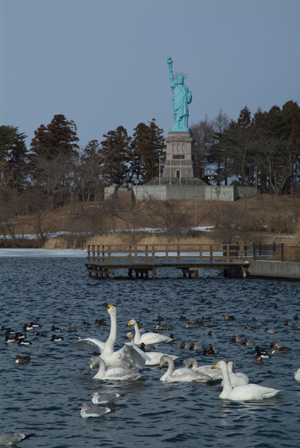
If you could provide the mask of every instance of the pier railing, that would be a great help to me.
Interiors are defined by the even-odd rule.
[[[117,261],[125,264],[150,264],[155,265],[157,262],[170,264],[171,263],[177,264],[187,261],[197,263],[208,263],[213,264],[215,260],[227,262],[243,263],[248,260],[255,260],[293,261],[300,262],[300,246],[289,246],[282,244],[265,244],[259,243],[249,244],[245,243],[241,244],[237,243],[233,244],[224,243],[222,244],[149,244],[127,245],[88,245],[87,254],[87,259],[88,263],[100,265],[109,265]]]
[[[222,260],[228,262],[232,261],[243,263],[245,259],[252,256],[252,246],[231,244],[156,244],[152,245],[142,244],[137,245],[88,245],[88,263],[102,265],[111,264],[117,261],[126,264],[156,264],[158,260],[162,263],[171,263],[178,264],[186,261],[198,263],[208,263],[213,264],[214,259]]]

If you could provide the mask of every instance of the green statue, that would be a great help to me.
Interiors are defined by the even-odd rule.
[[[185,76],[182,74],[175,75],[175,79],[173,74],[172,67],[173,62],[171,57],[168,57],[169,74],[170,78],[170,84],[172,89],[173,95],[173,100],[174,118],[175,122],[170,132],[190,132],[190,129],[188,127],[188,104],[190,104],[192,100],[192,92],[189,91],[188,87],[184,85],[184,80]]]

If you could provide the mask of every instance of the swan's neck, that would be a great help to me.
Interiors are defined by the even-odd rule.
[[[135,333],[134,341],[137,345],[138,344],[141,337],[139,328],[137,323],[136,321],[134,325]]]
[[[196,370],[198,366],[197,360],[196,359],[192,359],[191,362],[193,371],[194,370]]]
[[[167,377],[171,375],[174,371],[175,369],[175,365],[173,360],[172,359],[168,359],[168,368],[165,374],[161,377],[161,381],[165,381]]]
[[[221,366],[221,370],[223,375],[223,389],[219,397],[222,398],[226,398],[230,392],[233,388],[231,382],[228,370],[226,364]]]
[[[114,350],[114,346],[117,336],[117,320],[115,312],[110,314],[111,324],[110,333],[108,338],[105,344],[102,354],[112,353]]]
[[[104,362],[100,357],[98,358],[99,368],[98,372],[95,377],[100,378],[101,378],[105,375],[106,369],[106,367]]]

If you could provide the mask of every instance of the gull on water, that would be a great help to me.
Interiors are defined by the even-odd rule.
[[[91,406],[87,403],[83,403],[81,406],[81,409],[80,414],[82,418],[95,417],[100,417],[112,411],[111,410],[111,409],[107,407],[101,407],[94,405],[95,406]]]

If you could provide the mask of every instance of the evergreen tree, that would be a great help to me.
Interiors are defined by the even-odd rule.
[[[18,127],[8,126],[0,126],[0,165],[2,184],[5,183],[7,187],[19,191],[23,190],[27,182],[28,169],[28,161],[27,150],[25,140],[27,137],[25,134],[18,131]]]
[[[104,165],[103,168],[103,174],[104,178],[107,183],[112,183],[117,186],[123,186],[127,184],[127,180],[129,168],[129,146],[132,138],[128,136],[127,131],[124,127],[120,126],[116,130],[110,131],[102,136],[106,139],[101,142],[101,146],[99,153]]]
[[[68,121],[65,116],[60,114],[61,115],[55,115],[51,122],[46,126],[42,124],[34,133],[35,135],[31,142],[31,152],[37,155],[42,155],[49,159],[53,159],[59,155],[74,155],[79,147],[77,143],[79,140],[77,136],[77,127],[73,121]]]
[[[131,168],[131,181],[134,177],[137,179],[141,179],[141,182],[146,183],[158,176],[159,170],[159,158],[164,155],[165,146],[166,147],[162,129],[157,126],[155,119],[152,120],[149,125],[140,122],[134,130],[132,145]]]

